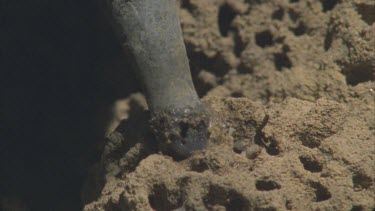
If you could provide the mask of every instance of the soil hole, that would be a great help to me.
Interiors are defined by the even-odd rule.
[[[162,210],[173,210],[178,208],[182,206],[183,204],[182,199],[178,193],[171,191],[167,190],[167,188],[163,185],[155,185],[153,188],[153,192],[148,197],[150,205],[155,211]]]
[[[310,184],[309,184],[315,191],[315,201],[318,202],[324,201],[329,199],[331,198],[331,194],[326,187],[317,182],[310,182]]]
[[[203,200],[205,204],[205,205],[210,211],[212,207],[213,206],[218,205],[221,207],[225,207],[226,210],[246,210],[249,206],[249,202],[239,193],[235,190],[231,189],[228,189],[217,185],[211,184],[213,185],[210,185],[209,191],[207,195]]]
[[[198,172],[200,173],[205,171],[209,169],[209,168],[207,164],[206,160],[202,159],[195,159],[190,162],[190,170],[193,171]]]
[[[187,10],[191,13],[195,13],[193,12],[197,9],[196,6],[191,3],[190,0],[182,0],[181,7],[186,9]]]
[[[221,54],[217,54],[217,55],[211,58],[206,55],[202,52],[197,52],[195,51],[195,47],[191,45],[188,43],[186,43],[186,48],[188,53],[188,57],[190,61],[190,65],[194,81],[195,83],[197,78],[196,78],[201,70],[205,70],[212,73],[218,77],[221,77],[225,75],[229,72],[230,66],[225,60],[223,56]]]
[[[364,21],[369,25],[371,26],[375,21],[375,5],[370,5],[362,3],[363,4],[360,4],[356,5],[357,9],[357,11],[361,16],[363,21]]]
[[[333,33],[329,31],[328,30],[324,40],[324,50],[327,51],[330,49],[333,41]]]
[[[282,20],[284,16],[284,9],[281,8],[273,12],[272,17],[271,15],[272,19],[276,20],[274,19],[278,20]]]
[[[260,191],[269,191],[274,190],[282,188],[281,187],[277,182],[265,179],[261,179],[263,180],[257,180],[256,183],[256,189]]]
[[[323,165],[317,161],[310,157],[304,156],[300,156],[299,158],[301,163],[303,164],[305,170],[309,171],[313,173],[321,172],[323,169]]]
[[[354,64],[345,66],[342,71],[345,76],[346,76],[346,80],[347,84],[354,86],[360,83],[362,83],[368,81],[374,81],[375,77],[375,75],[374,71],[372,71],[374,67],[372,66],[371,62],[367,62],[367,63]]]
[[[273,137],[265,137],[265,134],[262,132],[258,132],[258,133],[255,138],[257,140],[258,144],[265,147],[268,154],[272,156],[276,156],[280,154],[279,142]]]
[[[271,146],[266,147],[266,152],[270,155],[275,156],[280,154],[280,150],[278,146],[274,144],[269,145]]]
[[[244,97],[244,95],[242,91],[236,91],[232,93],[231,96],[231,97],[238,98]]]
[[[104,206],[104,210],[119,211],[121,211],[122,206],[120,209],[120,206],[117,204],[111,203],[109,203]],[[121,203],[122,203],[121,205],[128,208],[130,206],[124,202],[123,201],[121,197],[120,202]]]
[[[299,0],[289,0],[290,3],[295,3],[299,2]]]
[[[282,71],[284,67],[285,68],[291,68],[292,66],[292,64],[286,52],[281,52],[283,53],[275,53],[274,56],[274,61],[275,67],[278,71]]]
[[[273,36],[269,30],[267,30],[262,32],[256,33],[255,38],[256,44],[261,47],[264,48],[270,46],[272,46],[274,44],[273,40]]]
[[[336,6],[338,2],[338,0],[321,0],[321,3],[323,8],[323,12],[326,12],[331,10],[334,9],[335,5]]]
[[[185,123],[186,122],[181,122],[180,125],[180,136],[184,138],[188,135],[187,134],[189,128],[189,124]]]
[[[193,73],[192,75],[194,84],[199,96],[202,97],[210,90],[217,85],[218,80],[217,79],[216,75],[214,75],[214,73],[207,71],[203,70],[199,71],[197,70],[191,73]]]
[[[220,7],[218,17],[218,23],[220,32],[222,36],[227,37],[228,35],[228,33],[231,28],[231,24],[236,15],[235,11],[227,4],[224,4],[224,5]]]
[[[230,199],[228,204],[225,206],[226,210],[246,210],[247,207],[245,201],[239,198],[232,198],[234,199]]]
[[[362,206],[358,205],[353,205],[350,211],[363,211],[364,209]]]
[[[216,82],[220,83],[221,78],[228,73],[231,67],[225,60],[222,55],[218,54],[215,57],[211,58],[206,55],[202,52],[196,52],[194,46],[186,42],[186,49],[188,53],[188,56],[190,63],[191,72],[193,79],[194,86],[197,91],[199,96],[202,97],[206,95],[208,91],[212,89],[213,86],[205,83],[199,76],[202,70],[209,72],[212,75]]]
[[[301,141],[303,146],[305,146],[309,148],[315,148],[320,146],[321,142],[322,141],[318,138],[315,138],[315,137],[308,133],[301,133],[300,136]]]
[[[291,21],[295,22],[299,19],[300,15],[301,14],[299,14],[293,10],[291,8],[288,12],[288,13],[290,20],[293,20]]]
[[[210,210],[212,210],[212,206],[218,205],[221,207],[225,207],[225,210],[248,210],[249,204],[249,202],[240,194],[239,193],[232,189],[228,189],[215,185],[211,185],[209,191],[208,195],[203,199],[204,202],[206,207]]]
[[[366,189],[370,187],[372,183],[372,179],[368,176],[365,174],[361,172],[357,172],[356,174],[355,172],[352,178],[353,183],[354,187],[355,190],[359,190]]]
[[[295,36],[300,36],[306,33],[307,29],[306,25],[302,22],[300,22],[297,27],[291,29]]]

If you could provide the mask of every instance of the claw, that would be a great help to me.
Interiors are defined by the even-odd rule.
[[[209,136],[208,126],[209,124],[209,119],[203,109],[184,109],[184,111],[173,110],[169,112],[161,112],[154,114],[151,120],[151,126],[155,135],[159,142],[160,148],[177,158],[185,158],[197,151],[205,150],[207,146],[207,140]]]

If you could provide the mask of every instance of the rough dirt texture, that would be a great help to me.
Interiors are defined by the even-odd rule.
[[[157,152],[147,126],[148,113],[144,98],[138,94],[126,99],[126,118],[102,144],[102,158],[93,168],[82,193],[82,198],[86,204],[84,210],[296,210],[371,210],[375,208],[375,47],[375,2],[370,0],[269,0],[265,1],[247,0],[181,0],[181,21],[196,87],[204,102],[210,110],[212,123],[208,150],[197,154],[186,160],[178,162]]]

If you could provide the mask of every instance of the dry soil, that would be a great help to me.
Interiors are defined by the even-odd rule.
[[[86,211],[107,210],[350,210],[373,210],[375,206],[375,54],[375,1],[369,0],[181,0],[181,22],[196,87],[211,115],[211,135],[208,149],[182,161],[175,161],[170,157],[161,154],[151,145],[154,141],[147,129],[147,107],[142,94],[135,94],[117,103],[114,119],[108,130],[108,138],[101,144],[102,153],[101,160],[93,166],[82,193]]]

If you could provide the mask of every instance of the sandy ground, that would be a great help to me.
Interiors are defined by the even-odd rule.
[[[103,210],[353,210],[373,210],[375,206],[375,49],[375,2],[371,0],[269,0],[265,1],[247,0],[181,0],[181,22],[196,87],[205,104],[211,113],[211,135],[208,150],[178,162],[157,152],[152,145],[154,141],[147,129],[147,107],[142,94],[136,94],[116,104],[113,121],[108,128],[108,138],[102,144],[102,156],[100,161],[93,166],[82,193],[86,211]]]

